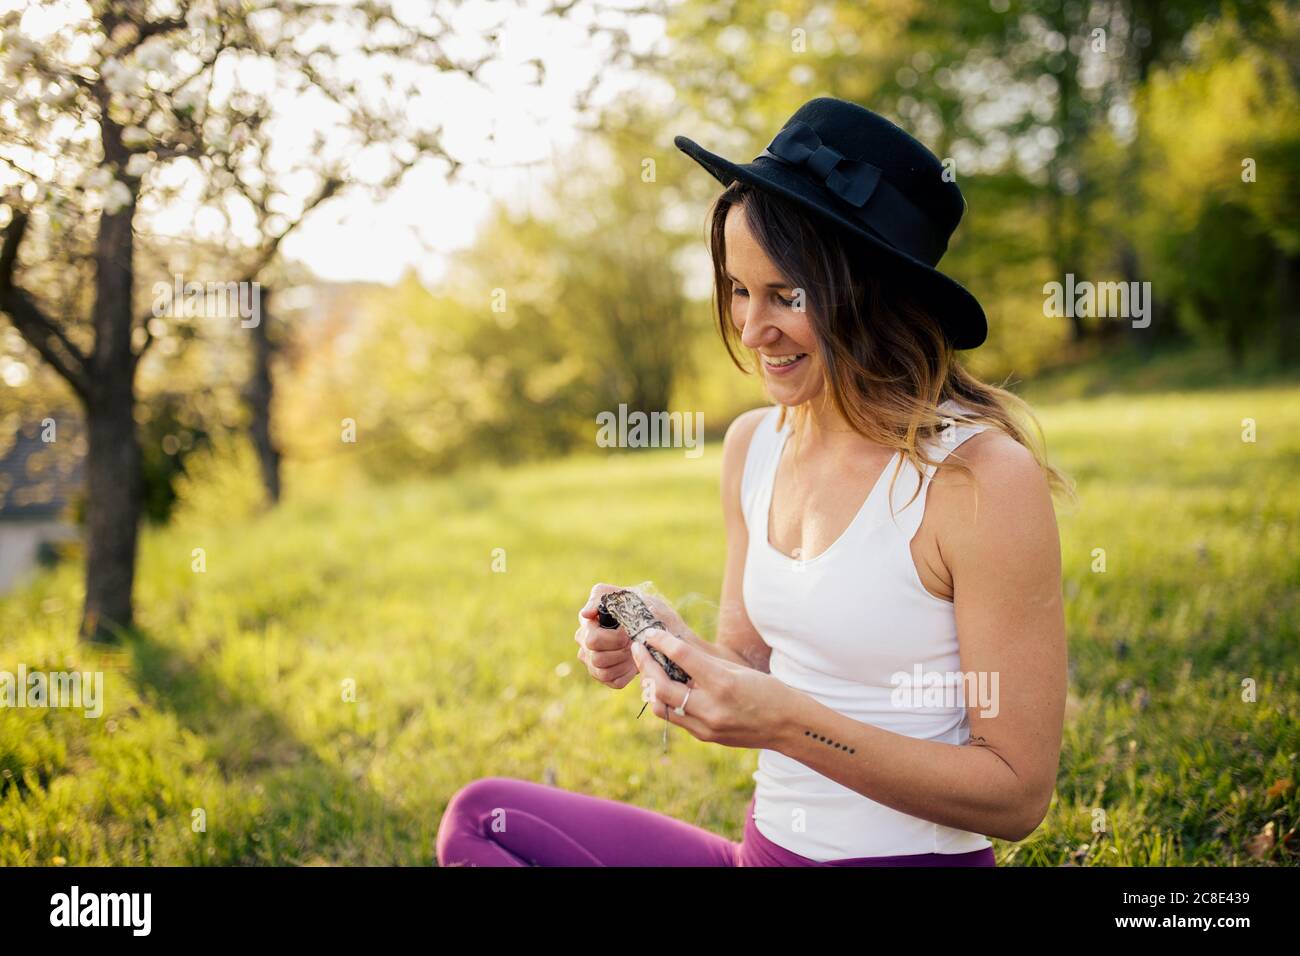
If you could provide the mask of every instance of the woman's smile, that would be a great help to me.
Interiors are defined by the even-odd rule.
[[[776,356],[763,354],[763,364],[767,372],[772,375],[782,376],[790,374],[797,368],[804,364],[808,353],[791,353],[791,354]]]

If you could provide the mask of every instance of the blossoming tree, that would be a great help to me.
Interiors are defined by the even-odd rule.
[[[132,592],[142,495],[141,454],[136,432],[137,371],[154,341],[169,334],[167,320],[138,306],[136,284],[138,223],[181,202],[225,216],[240,206],[256,226],[226,280],[252,282],[274,257],[280,243],[314,207],[343,192],[364,187],[379,197],[423,159],[442,158],[450,177],[462,165],[443,148],[438,110],[451,104],[423,95],[433,77],[481,84],[484,67],[498,58],[497,23],[466,32],[457,19],[460,3],[285,0],[92,0],[82,4],[36,0],[0,16],[0,227],[0,309],[36,353],[67,382],[84,409],[88,437],[84,638],[110,641],[133,622]],[[277,138],[278,120],[306,103],[326,117],[311,140],[284,142]],[[606,48],[610,64],[629,54],[627,33],[595,14],[588,31],[613,38]],[[573,2],[544,12],[553,17],[572,16]],[[265,397],[267,384],[258,380],[251,391]]]

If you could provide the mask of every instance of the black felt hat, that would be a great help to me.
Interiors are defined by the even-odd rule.
[[[726,186],[739,180],[792,201],[804,209],[849,231],[882,256],[878,272],[904,284],[932,310],[955,348],[970,349],[984,343],[988,327],[982,306],[967,289],[935,268],[967,206],[957,183],[945,177],[943,163],[915,138],[885,118],[857,104],[831,97],[818,97],[801,106],[759,156],[748,164],[737,164],[708,151],[686,136],[676,136],[673,143]]]

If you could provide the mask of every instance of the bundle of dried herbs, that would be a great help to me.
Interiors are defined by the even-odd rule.
[[[610,592],[601,598],[598,608],[598,621],[601,627],[614,628],[621,625],[630,639],[641,644],[673,681],[687,683],[691,678],[683,669],[659,650],[646,642],[642,633],[653,626],[668,631],[663,622],[657,619],[639,595],[627,589]],[[638,714],[638,720],[648,705],[648,700]],[[665,750],[667,745],[667,723],[664,732]]]
[[[689,675],[674,662],[660,651],[646,642],[640,634],[652,626],[667,631],[665,625],[656,618],[640,596],[630,590],[618,590],[602,596],[598,609],[598,619],[601,627],[612,628],[621,625],[630,639],[641,643],[672,680],[685,683],[690,680]]]

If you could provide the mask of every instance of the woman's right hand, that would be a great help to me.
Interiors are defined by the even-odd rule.
[[[595,584],[592,589],[587,603],[579,612],[579,626],[574,636],[579,646],[577,657],[583,661],[592,677],[613,689],[622,689],[639,673],[631,653],[631,642],[621,625],[613,629],[601,627],[598,620],[598,607],[602,595],[621,589],[607,584]]]
[[[621,626],[612,629],[602,628],[598,620],[598,606],[603,595],[623,588],[601,583],[593,586],[587,603],[579,613],[579,626],[575,634],[575,640],[579,645],[577,657],[583,661],[592,677],[613,689],[622,689],[639,673],[631,653],[631,641]],[[670,604],[657,594],[647,594],[635,591],[669,632],[712,653],[712,647],[699,639]]]

